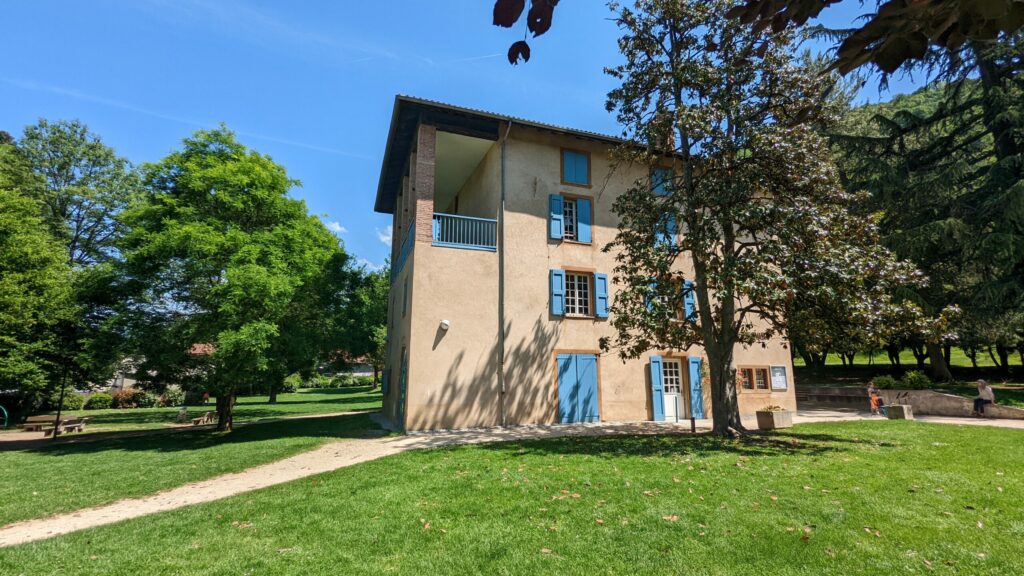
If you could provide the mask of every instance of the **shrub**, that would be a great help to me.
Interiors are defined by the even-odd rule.
[[[90,395],[84,406],[84,409],[89,410],[98,410],[111,408],[113,400],[112,396],[107,393],[99,392]]]
[[[881,375],[883,376],[878,376],[873,379],[873,382],[877,388],[882,389],[895,389],[899,387],[899,383],[894,377],[887,375]]]
[[[69,411],[81,410],[85,403],[85,397],[82,395],[69,390],[64,396],[62,410]],[[54,398],[53,404],[55,408],[59,399],[59,392]]]
[[[905,373],[901,381],[902,386],[907,389],[927,389],[932,387],[932,383],[929,377],[922,372],[917,370]]]
[[[121,409],[135,408],[137,392],[135,389],[124,389],[113,393],[112,396],[112,408]]]
[[[373,386],[373,375],[362,375],[356,377],[356,386]]]
[[[179,386],[173,385],[169,385],[160,398],[160,405],[166,407],[179,406],[183,403],[185,396],[184,391]]]
[[[332,381],[333,386],[338,387],[347,387],[356,385],[356,378],[353,374],[349,373],[343,373],[335,376]]]
[[[278,393],[292,393],[296,391],[301,383],[301,379],[296,373],[285,378],[278,386]]]
[[[324,375],[320,374],[315,374],[306,382],[306,386],[310,388],[328,388],[332,387],[332,379]]]
[[[152,393],[148,392],[140,391],[141,392],[136,394],[135,403],[138,408],[151,408],[157,406],[159,401],[159,397]]]
[[[185,394],[184,403],[189,406],[199,406],[204,404],[204,390],[188,390]]]

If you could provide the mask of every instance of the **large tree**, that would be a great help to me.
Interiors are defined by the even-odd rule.
[[[389,272],[390,266],[386,264],[381,269],[365,271],[352,303],[350,316],[351,320],[349,329],[350,343],[347,348],[351,355],[366,358],[374,369],[374,385],[379,384],[379,374],[384,365],[386,346],[388,297],[391,285]]]
[[[55,380],[62,354],[61,345],[57,337],[58,327],[74,316],[70,285],[71,272],[65,260],[61,245],[49,235],[38,214],[38,206],[30,197],[7,185],[0,175],[0,390],[17,392],[20,412],[37,408]]]
[[[899,285],[920,281],[914,268],[898,261],[878,244],[875,220],[851,216],[849,208],[857,199],[840,187],[827,145],[817,127],[830,121],[822,104],[824,85],[795,62],[789,35],[754,31],[725,16],[732,3],[726,0],[639,0],[633,9],[612,4],[622,35],[618,43],[626,61],[608,72],[622,83],[609,94],[608,108],[616,113],[627,143],[616,153],[620,163],[652,167],[653,178],[641,178],[614,203],[621,221],[616,238],[606,249],[617,252],[616,282],[621,286],[612,311],[616,337],[603,343],[625,357],[636,357],[650,349],[684,349],[701,345],[708,360],[715,433],[734,434],[743,430],[737,404],[734,353],[739,346],[758,346],[787,332],[787,312],[796,298],[816,307],[840,309],[871,326],[909,306],[891,297]],[[671,322],[680,290],[694,292],[697,311],[685,322]]]
[[[262,383],[287,373],[284,363],[313,362],[317,349],[302,351],[282,344],[281,339],[290,335],[289,320],[306,287],[324,274],[341,250],[338,241],[317,218],[308,214],[304,202],[290,198],[287,192],[298,183],[288,177],[283,167],[238,143],[229,129],[201,130],[185,140],[182,148],[157,163],[143,166],[146,191],[143,201],[128,211],[124,221],[131,227],[123,244],[127,281],[137,290],[131,305],[138,326],[158,325],[163,336],[155,342],[147,342],[145,378],[165,378],[161,372],[187,374],[217,397],[218,429],[231,430],[235,392],[247,383]],[[198,343],[201,354],[188,354]]]

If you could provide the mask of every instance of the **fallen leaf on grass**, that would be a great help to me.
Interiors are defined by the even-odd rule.
[[[252,527],[252,523],[246,522],[242,522],[234,521],[233,523],[232,521],[232,526],[237,528],[240,529],[245,529],[250,528]]]
[[[779,498],[775,495],[773,495],[769,497],[773,502],[777,502]]]
[[[679,520],[679,516],[674,514],[673,515],[663,516],[663,520],[669,521],[671,522],[675,522]]]
[[[981,521],[977,521],[976,525],[978,529],[983,529],[984,527],[983,523]]]
[[[834,558],[836,555],[834,551],[830,548],[828,548],[825,550],[825,554],[832,558]]]
[[[552,552],[552,550],[548,548],[542,548],[541,551],[542,554],[551,554]]]

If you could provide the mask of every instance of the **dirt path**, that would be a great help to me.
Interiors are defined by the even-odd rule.
[[[571,435],[617,435],[689,433],[689,422],[676,424],[647,422],[619,424],[609,423],[545,426],[528,426],[515,428],[442,432],[341,441],[328,444],[317,449],[264,465],[186,485],[145,497],[124,500],[103,506],[84,509],[52,517],[18,522],[0,528],[0,547],[17,545],[178,508],[203,503],[337,469],[410,450],[433,448],[451,445],[547,438]],[[865,419],[864,413],[847,410],[801,411],[793,420],[798,423]],[[1024,429],[1024,422],[924,417],[920,420],[945,423],[990,425]],[[710,420],[698,421],[698,430],[709,430]]]

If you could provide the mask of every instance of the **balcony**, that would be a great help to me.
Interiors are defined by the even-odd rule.
[[[489,251],[496,251],[497,235],[497,221],[493,219],[480,218],[439,213],[434,213],[433,218],[433,228],[432,245],[437,246],[462,249]]]

